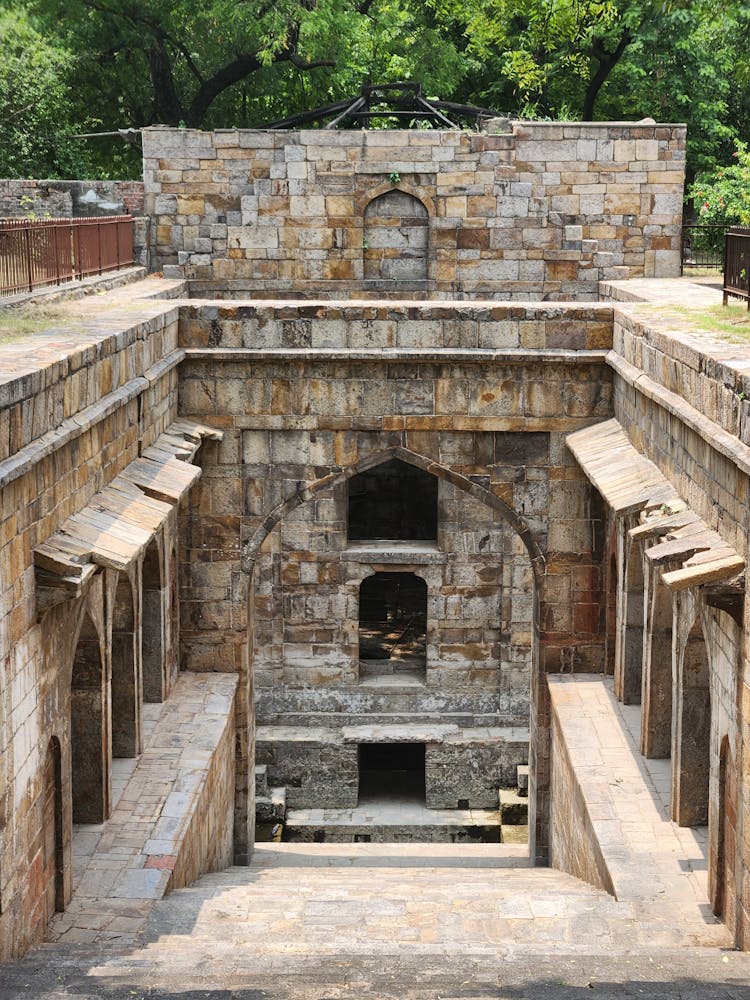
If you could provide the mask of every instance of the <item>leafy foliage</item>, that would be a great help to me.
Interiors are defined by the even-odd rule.
[[[0,113],[7,127],[0,141],[0,172],[17,176],[32,173],[138,176],[138,151],[108,139],[74,143],[61,138],[75,131],[104,131],[159,123],[200,127],[254,127],[357,94],[362,85],[419,79],[426,93],[483,105],[526,117],[685,120],[689,127],[688,169],[691,176],[722,161],[750,130],[750,55],[745,42],[750,30],[750,4],[742,0],[426,0],[201,0],[0,0]],[[381,127],[398,123],[381,119]]]
[[[86,171],[87,164],[80,159],[80,147],[61,136],[72,127],[72,111],[67,82],[74,64],[73,54],[58,44],[48,41],[34,26],[28,15],[21,10],[11,10],[0,8],[0,120],[3,126],[0,132],[0,176],[54,177],[69,172]]]
[[[707,225],[750,225],[750,153],[745,143],[740,143],[733,155],[734,161],[731,165],[717,168],[713,172],[700,175],[690,190],[690,196],[694,201],[699,224]]]

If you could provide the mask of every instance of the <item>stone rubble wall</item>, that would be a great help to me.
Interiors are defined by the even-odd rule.
[[[75,218],[120,215],[125,214],[141,217],[144,213],[144,186],[142,181],[62,180],[16,180],[2,179],[0,183],[0,217],[10,217],[42,219],[47,218]]]
[[[685,126],[621,123],[491,122],[488,134],[453,131],[200,131],[154,127],[143,131],[145,208],[155,223],[152,234],[153,265],[172,277],[181,276],[252,294],[326,294],[345,288],[343,294],[459,296],[577,299],[597,299],[600,279],[679,275],[685,144]],[[388,211],[408,213],[379,221],[386,229],[365,231],[368,204],[397,191],[427,212],[426,273],[413,266],[422,245],[421,220],[413,210],[393,205]],[[402,274],[382,262],[409,256]]]

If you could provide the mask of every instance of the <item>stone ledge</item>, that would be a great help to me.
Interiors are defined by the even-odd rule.
[[[187,359],[197,361],[277,361],[284,360],[307,361],[368,361],[372,362],[395,361],[405,363],[423,362],[483,364],[499,363],[512,364],[554,363],[604,365],[608,360],[609,350],[533,349],[502,349],[492,350],[477,348],[458,350],[451,348],[418,348],[398,347],[366,349],[356,348],[329,349],[323,348],[201,348],[187,347],[183,349]]]
[[[686,931],[700,941],[721,946],[732,946],[729,932],[718,920],[706,914],[705,860],[690,830],[681,831],[672,823],[649,772],[647,764],[636,748],[613,694],[612,679],[599,675],[551,675],[547,677],[553,725],[553,771],[556,753],[559,769],[568,766],[573,786],[557,789],[558,801],[551,806],[569,814],[578,809],[579,828],[588,831],[591,843],[551,841],[551,858],[561,869],[583,878],[586,866],[582,854],[587,849],[601,858],[604,886],[621,902],[634,903],[640,916],[671,926],[677,913]]]
[[[178,349],[167,356],[160,362],[142,375],[131,380],[90,406],[61,422],[58,427],[45,433],[0,463],[0,489],[18,479],[44,458],[85,433],[98,423],[146,390],[154,379],[162,376],[178,366],[184,357],[184,352]]]

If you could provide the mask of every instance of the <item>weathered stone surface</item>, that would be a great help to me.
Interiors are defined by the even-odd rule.
[[[216,193],[241,200],[243,216],[226,237],[210,235],[210,250],[187,247],[179,263],[186,278],[233,283],[256,294],[290,289],[326,294],[339,287],[366,297],[413,293],[443,298],[466,294],[505,298],[596,298],[596,281],[621,276],[677,276],[683,178],[678,157],[684,150],[684,127],[602,125],[593,136],[584,125],[568,125],[565,135],[552,132],[544,123],[512,122],[502,139],[426,131],[415,145],[409,133],[396,130],[370,133],[329,131],[306,133],[238,131],[235,145],[227,145],[226,134],[155,128],[143,130],[147,209],[158,213],[163,235],[153,235],[156,266],[172,265],[179,232],[199,219],[205,224],[230,221],[213,200]],[[537,255],[540,247],[571,254],[565,263]],[[179,193],[180,201],[171,212],[156,211],[164,197]],[[599,245],[597,232],[606,223],[613,231],[607,246]],[[194,163],[211,159],[210,183]],[[489,151],[485,143],[503,141],[502,151]]]

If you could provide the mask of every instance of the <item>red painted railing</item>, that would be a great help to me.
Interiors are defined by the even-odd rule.
[[[725,306],[729,296],[746,300],[750,311],[750,228],[744,227],[732,227],[726,235],[725,242],[723,287],[723,301]]]
[[[56,219],[37,221],[21,219],[0,219],[0,297],[31,291],[38,287],[70,281],[120,268],[133,263],[133,223],[130,215],[85,219]]]

